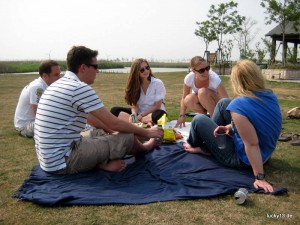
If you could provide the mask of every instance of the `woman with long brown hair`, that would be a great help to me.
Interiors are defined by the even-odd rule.
[[[155,124],[157,123],[157,121],[166,111],[164,100],[165,99],[166,91],[163,82],[159,79],[153,76],[149,63],[146,59],[139,58],[135,60],[132,64],[125,91],[125,100],[127,104],[131,106],[130,108],[122,107],[113,107],[111,110],[112,114],[130,122],[135,118],[140,122],[147,123],[151,122]]]

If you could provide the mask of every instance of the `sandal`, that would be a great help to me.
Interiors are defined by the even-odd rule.
[[[285,142],[291,140],[292,140],[293,133],[281,133],[279,137],[278,141],[282,141]]]
[[[292,137],[292,141],[289,143],[294,146],[299,146],[300,144],[300,135],[298,134],[293,134]]]

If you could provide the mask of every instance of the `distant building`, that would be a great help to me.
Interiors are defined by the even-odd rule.
[[[276,41],[280,41],[280,44],[283,44],[285,45],[285,51],[284,53],[286,57],[287,49],[287,43],[294,43],[293,53],[296,57],[297,56],[297,52],[298,44],[300,44],[300,27],[299,23],[296,27],[298,29],[295,29],[294,22],[290,22],[286,25],[285,30],[285,39],[284,43],[282,43],[283,36],[283,32],[281,26],[282,25],[278,25],[266,34],[265,36],[270,36],[272,39],[272,45],[271,60],[274,60],[276,57],[277,52],[276,49]]]

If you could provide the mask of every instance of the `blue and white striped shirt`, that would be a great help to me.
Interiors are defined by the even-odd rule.
[[[78,77],[74,73],[67,71],[64,77],[53,83],[43,94],[38,105],[37,114],[36,114],[34,135],[36,152],[42,169],[49,172],[63,169],[66,167],[65,156],[69,155],[71,150],[70,146],[73,141],[77,141],[81,138],[80,133],[85,127],[89,111],[90,112],[96,110],[104,106],[102,102],[92,88],[85,83],[80,81]]]

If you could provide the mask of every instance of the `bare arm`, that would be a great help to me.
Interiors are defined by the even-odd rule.
[[[245,147],[245,151],[250,163],[251,164],[254,175],[256,175],[259,173],[264,173],[263,163],[260,150],[259,145],[257,134],[254,127],[246,117],[236,113],[232,112],[231,111],[232,118],[239,133],[243,141]],[[273,191],[273,187],[265,180],[255,180],[254,185],[255,188],[262,188],[267,192],[271,192]]]
[[[134,103],[131,107],[131,110],[133,114],[137,114],[138,110],[139,106],[138,108],[138,105],[134,105]]]
[[[35,117],[36,115],[38,105],[32,104],[31,105],[33,114],[34,114]]]
[[[221,82],[220,85],[217,87],[217,91],[220,97],[223,98],[228,98],[229,97],[225,88],[223,84]]]
[[[138,115],[137,114],[139,108],[138,104],[136,105],[132,104],[131,109],[132,114]],[[133,122],[133,120],[131,116],[129,116],[129,118],[128,122],[131,123]]]
[[[108,133],[112,133],[114,131],[112,130],[103,123],[102,122],[102,121],[98,119],[90,113],[89,112],[87,123],[92,126],[99,129],[103,129],[104,131]]]
[[[180,107],[180,114],[185,114],[187,108],[184,103],[184,100],[187,95],[190,94],[191,90],[191,87],[188,86],[184,84],[183,87],[183,91]]]
[[[185,106],[184,101],[185,97],[189,94],[190,94],[191,90],[192,89],[188,86],[184,84],[183,85],[183,92],[180,104],[180,112],[179,117],[175,126],[176,127],[181,127],[182,125],[185,126],[185,115],[187,107]]]

